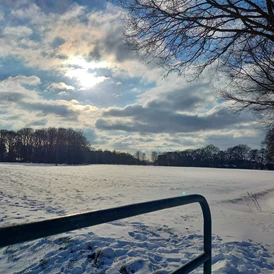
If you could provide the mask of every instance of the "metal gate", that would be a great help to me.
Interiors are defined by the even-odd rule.
[[[159,200],[135,204],[108,209],[88,212],[76,214],[35,222],[17,225],[2,227],[0,229],[0,248],[15,244],[38,239],[44,237],[101,224],[138,215],[188,204],[195,203],[199,203],[203,212],[204,224],[204,252],[194,259],[190,261],[173,272],[171,274],[188,273],[203,264],[204,274],[211,274],[211,235],[212,231],[211,216],[209,206],[205,198],[200,195],[188,195],[184,196]]]

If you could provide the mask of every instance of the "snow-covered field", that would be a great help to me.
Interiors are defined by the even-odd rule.
[[[274,173],[269,171],[189,168],[93,165],[89,166],[58,166],[22,164],[0,164],[0,226],[37,220],[85,211],[102,209],[157,199],[179,196],[184,192],[188,194],[200,194],[206,197],[211,208],[213,221],[213,273],[274,273]],[[0,249],[0,273],[120,273],[124,274],[139,273],[169,273],[201,252],[203,239],[202,216],[199,205],[195,204],[156,212],[110,223]],[[202,273],[201,267],[192,273]]]

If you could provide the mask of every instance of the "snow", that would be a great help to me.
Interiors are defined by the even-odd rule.
[[[91,165],[87,166],[63,166],[28,164],[12,164],[2,163],[0,167],[0,226],[44,219],[91,210],[97,210],[164,198],[179,196],[183,194],[200,194],[206,197],[211,209],[213,222],[212,253],[213,273],[274,273],[274,193],[273,172],[269,171],[163,167]],[[109,274],[150,273],[167,274],[201,253],[203,249],[202,213],[199,205],[192,204],[117,221],[110,223],[53,236],[0,249],[0,273],[105,273]],[[203,273],[201,267],[192,273]]]

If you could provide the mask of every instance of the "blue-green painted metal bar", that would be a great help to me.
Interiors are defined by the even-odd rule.
[[[208,254],[204,253],[202,253],[202,254],[198,256],[194,259],[190,261],[184,265],[173,272],[170,274],[182,274],[189,273],[195,269],[199,266],[205,263],[209,260],[210,260],[210,256]],[[209,272],[209,270],[208,269],[207,272],[203,272],[205,273],[211,273],[211,267]]]
[[[17,225],[2,227],[0,229],[0,248],[11,245],[27,241],[35,240],[40,238],[58,234],[105,223],[117,220],[165,209],[193,203],[199,203],[203,212],[204,222],[204,253],[186,264],[174,272],[172,274],[187,273],[204,263],[204,274],[211,274],[211,235],[212,231],[210,210],[206,199],[200,195],[187,195],[178,197],[159,200],[124,206],[108,209],[70,215],[62,217],[41,221]]]

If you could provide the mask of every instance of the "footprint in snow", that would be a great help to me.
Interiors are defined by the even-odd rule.
[[[128,232],[128,234],[136,240],[145,241],[147,240],[147,237],[145,235],[135,232]]]

